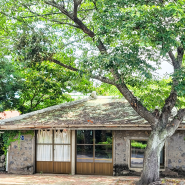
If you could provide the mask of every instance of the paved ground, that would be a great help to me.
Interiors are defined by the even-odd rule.
[[[138,177],[120,177],[122,176],[116,177],[110,176],[80,175],[74,175],[76,176],[68,175],[44,174],[24,175],[4,174],[0,174],[0,185],[28,185],[46,185],[50,184],[59,185],[132,185],[133,182],[138,180],[140,178]],[[185,185],[185,180],[183,179],[162,179],[163,183],[167,185]]]

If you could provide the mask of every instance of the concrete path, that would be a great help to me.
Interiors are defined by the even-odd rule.
[[[50,184],[59,185],[115,185],[120,184],[120,183],[120,179],[122,183],[121,184],[130,184],[128,180],[136,180],[139,178],[137,177],[124,177],[126,178],[120,177],[107,176],[85,175],[73,175],[75,176],[70,175],[46,174],[23,175],[7,174],[0,174],[0,185],[20,185],[25,184],[30,185],[34,185],[36,184],[41,185],[45,184],[46,185]]]

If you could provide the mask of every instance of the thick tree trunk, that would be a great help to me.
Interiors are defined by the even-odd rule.
[[[166,137],[165,135],[161,137],[159,131],[152,131],[150,136],[147,142],[147,147],[145,151],[144,163],[143,170],[140,180],[137,183],[137,185],[147,185],[153,182],[160,181],[159,173],[160,165],[160,153],[164,144]]]

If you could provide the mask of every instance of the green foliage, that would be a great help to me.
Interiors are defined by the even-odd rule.
[[[175,89],[178,93],[178,96],[181,97],[185,97],[185,66],[184,66],[179,70],[175,71],[174,75],[173,73],[173,78],[174,78],[179,82],[177,86],[176,85]]]
[[[136,97],[138,97],[145,107],[147,107],[148,110],[154,110],[157,105],[160,110],[164,105],[165,101],[165,99],[168,97],[171,90],[171,86],[170,85],[171,79],[169,78],[170,79],[152,80],[143,82],[138,84],[134,86],[129,86],[132,91]]]
[[[97,95],[108,96],[117,96],[122,97],[122,95],[119,91],[115,86],[103,83],[99,86],[97,88],[96,86],[96,91]]]
[[[2,148],[4,152],[5,156],[7,153],[8,147],[10,146],[12,142],[18,141],[19,146],[20,144],[21,139],[20,136],[23,135],[30,135],[34,136],[34,131],[30,130],[26,131],[14,130],[7,130],[5,131],[3,132],[5,133],[0,133],[1,138],[2,136],[3,142],[3,148]]]
[[[54,40],[52,40],[55,35],[51,38],[47,36],[49,36],[49,32],[44,32],[40,29],[36,30],[32,29],[25,30],[25,25],[22,26],[23,32],[18,31],[17,36],[13,37],[14,40],[13,47],[10,59],[3,63],[2,61],[0,64],[0,83],[1,81],[1,76],[3,77],[1,85],[2,90],[1,92],[0,105],[1,111],[8,109],[16,109],[23,113],[25,113],[44,108],[73,100],[67,93],[74,91],[78,91],[84,93],[88,93],[94,91],[93,83],[87,78],[79,73],[76,73],[58,66],[57,64],[48,61],[54,54],[55,46],[51,45]],[[67,55],[61,51],[57,56],[60,60],[64,60],[72,65],[73,65],[75,58]],[[16,61],[11,63],[11,60]],[[1,68],[2,70],[2,76],[1,73]]]
[[[34,67],[30,68],[31,67],[27,67],[20,69],[23,80],[24,79],[23,83],[23,87],[19,93],[19,107],[16,108],[23,113],[29,112],[62,103],[72,101],[71,97],[68,93],[74,91],[79,91],[84,93],[91,92],[94,90],[92,82],[88,81],[84,76],[80,77],[78,74],[62,68],[53,63],[45,62],[40,63],[36,63]]]
[[[62,13],[57,7],[64,7],[66,12],[72,13],[74,9],[73,1],[68,1],[63,4],[63,1],[55,1],[56,6],[45,1],[26,0],[18,1],[4,1],[0,2],[1,8],[1,20],[2,26],[1,33],[12,38],[5,37],[4,43],[10,42],[13,47],[8,46],[4,48],[11,48],[13,60],[17,61],[25,73],[24,78],[28,76],[24,87],[24,91],[20,93],[21,111],[26,112],[42,108],[59,103],[61,99],[69,100],[70,98],[63,96],[65,91],[69,92],[73,90],[90,92],[94,88],[86,82],[89,80],[88,74],[94,74],[107,77],[112,80],[115,77],[110,73],[110,68],[119,72],[120,78],[115,80],[117,84],[121,84],[123,79],[129,89],[137,96],[147,109],[152,110],[157,106],[161,108],[171,89],[170,80],[156,80],[153,73],[164,60],[169,60],[168,52],[172,50],[175,52],[178,46],[185,47],[185,36],[184,32],[185,18],[185,13],[184,0],[170,1],[155,1],[113,0],[105,1],[99,0],[93,1],[91,0],[83,1],[79,7],[77,15],[79,20],[81,20],[86,28],[81,28],[81,24],[75,23],[74,20]],[[176,106],[180,107],[184,107],[184,69],[182,68],[171,77],[176,79],[180,82],[175,88],[178,93],[178,101]],[[76,73],[66,72],[60,67],[57,72],[57,67],[53,66],[54,70],[50,73],[48,71],[52,64],[53,59],[57,59],[63,63],[79,69]],[[115,92],[113,86],[102,85],[97,88],[98,94],[105,95],[121,95],[117,89]],[[102,42],[107,50],[103,55],[98,52],[98,45]],[[60,72],[62,77],[61,84],[62,93],[59,93],[59,77]],[[35,90],[40,86],[41,91],[38,96],[34,96]],[[44,90],[46,93],[45,101],[37,102],[42,98]],[[95,33],[89,37],[88,29]],[[49,79],[49,74],[53,76]],[[33,80],[30,78],[33,74]],[[23,67],[20,62],[24,63]],[[71,87],[67,90],[68,85]],[[71,81],[73,85],[69,85]],[[34,99],[31,104],[32,97]],[[58,85],[54,86],[55,82]]]
[[[21,79],[20,75],[13,65],[13,63],[6,58],[5,57],[1,57],[3,58],[0,58],[0,112],[7,109],[11,109],[18,104],[18,100],[16,97],[16,95],[21,87],[22,87]]]
[[[131,146],[134,147],[144,149],[146,148],[147,144],[143,144],[143,143],[132,140],[131,142]]]
[[[107,141],[103,142],[99,142],[98,144],[112,144],[112,137],[107,137]]]
[[[16,56],[15,56],[18,61],[24,61],[22,62],[26,63],[27,67],[34,67],[37,63],[41,63],[42,61],[46,61],[51,58],[54,54],[55,50],[53,45],[52,47],[52,38],[48,37],[49,35],[48,29],[47,31],[46,29],[44,33],[42,29],[36,29],[36,30],[31,27],[30,29],[23,27],[23,34],[22,32],[18,32],[18,38],[16,38],[14,45],[14,51],[16,52]],[[55,37],[55,36],[56,35],[52,36]]]
[[[165,100],[168,96],[170,92],[171,88],[171,78],[158,80],[150,80],[142,81],[138,78],[134,77],[136,78],[131,80],[132,79],[127,80],[127,85],[132,92],[142,103],[148,110],[154,110],[156,106],[158,106],[160,110],[162,108],[165,102]],[[115,96],[122,97],[122,95],[119,91],[115,86],[103,83],[95,89],[98,95],[111,96]],[[181,108],[185,106],[185,101],[184,97],[180,97],[179,95],[176,105],[176,107]],[[184,81],[181,82],[184,83]]]

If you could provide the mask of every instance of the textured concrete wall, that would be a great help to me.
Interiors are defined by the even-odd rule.
[[[8,159],[8,173],[25,174],[32,174],[34,173],[35,159],[35,138],[31,135],[24,135],[24,140],[21,140],[20,143],[18,141],[12,142],[10,148],[9,146]]]
[[[133,171],[129,170],[129,157],[130,153],[129,148],[130,150],[129,143],[130,143],[129,140],[134,138],[135,139],[141,139],[148,138],[150,131],[115,131],[114,141],[115,143],[114,147],[115,145],[114,152],[115,150],[114,159],[114,170],[113,168],[114,175],[134,175],[138,174]]]
[[[176,132],[172,137],[168,139],[166,153],[167,151],[167,156],[166,154],[167,160],[167,167],[172,170],[178,172],[179,174],[184,173],[185,175],[185,131],[176,131]]]

